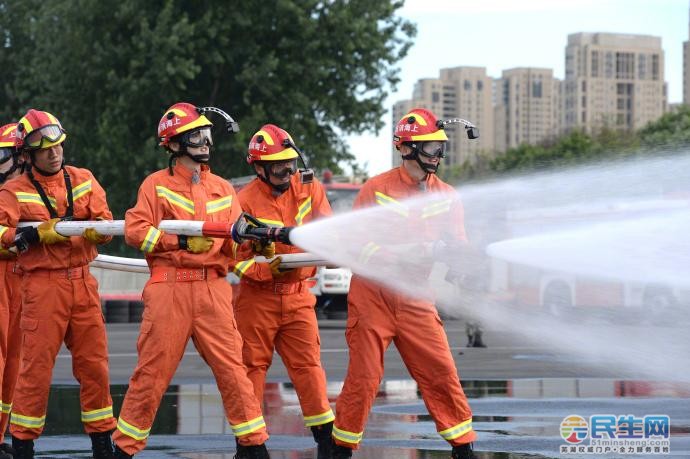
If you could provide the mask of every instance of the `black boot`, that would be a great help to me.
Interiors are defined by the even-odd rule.
[[[482,337],[482,331],[478,328],[476,332],[475,331],[472,347],[486,348],[487,347],[485,343],[483,342]]]
[[[13,459],[16,452],[10,445],[6,444],[0,444],[0,459]]]
[[[22,440],[12,436],[12,446],[16,452],[14,455],[14,459],[34,459],[34,440]]]
[[[331,433],[332,435],[333,421],[325,424],[317,426],[312,426],[311,429],[314,439],[317,444],[317,459],[331,459],[332,451],[332,442]]]
[[[451,459],[474,459],[477,457],[473,453],[472,444],[462,444],[464,445],[454,446],[452,452]]]
[[[132,459],[133,455],[130,455],[121,450],[117,445],[114,445],[114,458],[117,459]]]
[[[347,459],[352,457],[352,449],[333,443],[332,448],[332,459]]]
[[[111,439],[111,431],[106,432],[98,432],[89,434],[92,444],[93,459],[114,459],[114,454],[113,445]]]
[[[265,445],[266,444],[256,445],[248,446],[238,445],[236,453],[233,459],[270,459],[270,457]]]
[[[3,443],[4,444],[0,444],[0,459],[13,459],[17,453],[11,445]]]

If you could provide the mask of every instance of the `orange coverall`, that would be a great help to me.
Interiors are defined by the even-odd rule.
[[[312,267],[297,268],[274,279],[268,263],[255,263],[251,251],[243,247],[236,251],[237,259],[231,264],[233,271],[241,280],[235,308],[235,315],[240,332],[244,340],[243,358],[257,398],[263,400],[266,373],[272,362],[275,349],[282,357],[299,399],[306,427],[315,427],[335,420],[327,396],[325,373],[321,365],[319,332],[314,308],[316,301],[305,280],[314,276],[316,269]],[[272,226],[299,226],[315,219],[330,216],[332,212],[321,183],[316,180],[309,184],[300,183],[299,173],[291,177],[290,187],[282,194],[275,196],[271,187],[257,177],[239,192],[239,198],[243,210]],[[276,255],[303,252],[295,246],[276,243]]]
[[[17,263],[16,257],[12,255],[3,260],[0,254],[0,275],[2,286],[0,290],[0,411],[0,443],[4,442],[4,437],[9,421],[11,408],[19,370],[21,351],[21,332],[19,327],[21,310],[21,271]]]
[[[125,236],[127,243],[144,251],[152,276],[143,290],[144,310],[137,346],[139,356],[137,366],[131,378],[113,439],[120,449],[133,455],[145,447],[160,402],[184,353],[185,347],[191,337],[200,355],[211,367],[221,394],[226,416],[239,443],[246,446],[263,444],[268,438],[259,402],[255,397],[242,360],[242,341],[233,315],[231,286],[225,279],[232,247],[231,240],[216,239],[210,251],[197,254],[179,248],[178,236],[164,233],[157,228],[161,220],[191,220],[220,222],[235,221],[241,212],[235,191],[227,181],[213,174],[203,165],[197,180],[193,180],[193,172],[180,164],[175,164],[172,177],[166,169],[153,173],[145,179],[140,188],[136,205],[127,211],[125,219]]]
[[[457,373],[442,322],[432,303],[410,298],[356,275],[352,279],[348,300],[348,316],[346,337],[350,353],[349,365],[343,389],[336,402],[336,418],[332,434],[336,444],[357,450],[362,439],[364,427],[383,375],[384,354],[390,343],[394,342],[405,364],[418,385],[428,410],[435,421],[438,433],[453,446],[471,442],[477,437],[472,427],[472,414]],[[431,174],[426,181],[427,193],[451,193],[453,198],[442,202],[430,202],[419,215],[399,215],[406,204],[398,202],[421,193],[418,183],[412,179],[402,166],[367,180],[354,202],[355,208],[379,205],[390,209],[391,226],[398,224],[404,225],[404,219],[444,219],[444,227],[454,229],[454,239],[465,241],[465,237],[462,207],[452,187],[443,182],[435,175]],[[439,234],[424,234],[431,241],[440,238]]]
[[[97,255],[96,246],[79,235],[67,241],[50,245],[34,244],[25,252],[19,255],[18,262],[24,273],[22,280],[22,307],[20,325],[22,333],[22,353],[21,366],[10,421],[10,430],[13,436],[26,440],[38,438],[44,427],[52,372],[57,354],[63,341],[72,354],[74,378],[80,383],[81,417],[87,433],[106,432],[115,427],[109,390],[109,381],[107,339],[96,279],[90,274],[88,265]],[[12,245],[19,221],[47,221],[51,216],[26,173],[6,183],[0,191],[0,231],[4,231],[1,240],[5,249]],[[65,166],[71,180],[74,206],[73,215],[75,220],[113,219],[107,205],[105,192],[89,170]],[[34,175],[59,215],[64,215],[67,207],[67,189],[62,171],[47,177],[34,170]]]

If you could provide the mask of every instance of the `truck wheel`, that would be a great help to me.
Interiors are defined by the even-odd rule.
[[[129,301],[121,300],[109,300],[105,302],[105,317],[107,323],[125,323],[129,322]]]

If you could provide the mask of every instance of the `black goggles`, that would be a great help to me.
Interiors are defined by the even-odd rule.
[[[281,179],[293,174],[296,173],[297,167],[297,159],[291,159],[291,160],[275,162],[269,162],[267,165],[269,170],[271,174]]]
[[[180,138],[180,143],[181,143],[189,147],[193,147],[198,148],[205,146],[211,147],[213,144],[212,136],[210,127],[202,127],[202,128],[183,133]]]
[[[16,154],[16,150],[12,147],[0,147],[0,164],[2,164],[10,160]]]
[[[46,125],[27,134],[23,141],[23,148],[31,150],[37,150],[43,148],[60,140],[65,131],[58,125]]]
[[[420,154],[428,158],[439,158],[441,159],[445,157],[446,142],[440,141],[428,141],[426,142],[419,142],[413,145],[413,148]]]

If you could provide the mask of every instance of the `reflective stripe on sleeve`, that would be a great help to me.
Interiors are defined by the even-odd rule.
[[[142,244],[140,248],[142,252],[148,253],[152,252],[156,245],[160,239],[163,233],[155,227],[150,227]]]
[[[234,273],[240,278],[242,278],[246,272],[255,262],[254,258],[251,259],[247,260],[246,260],[236,264],[234,269],[233,270]]]

